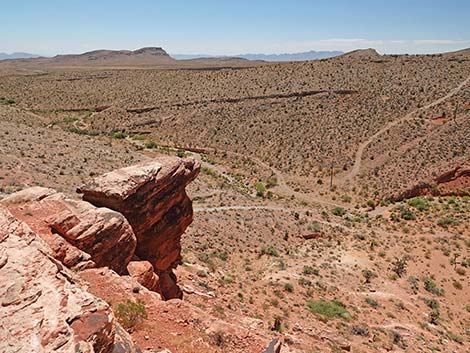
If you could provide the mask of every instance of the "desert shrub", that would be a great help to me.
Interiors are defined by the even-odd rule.
[[[197,273],[198,276],[201,277],[208,277],[208,273],[206,271],[202,270],[198,270]]]
[[[365,300],[367,304],[369,304],[371,307],[376,308],[379,306],[378,302],[372,298],[371,297],[367,297]]]
[[[204,173],[211,176],[217,176],[217,173],[213,170],[206,167],[202,167],[201,170]]]
[[[79,128],[75,127],[71,127],[73,128],[69,128],[68,131],[73,133],[81,135],[96,136],[100,135],[100,133],[95,131],[83,130]]]
[[[460,275],[460,276],[464,276],[466,273],[465,269],[460,267],[455,269],[456,273]]]
[[[437,222],[438,225],[444,228],[447,228],[448,226],[457,225],[458,223],[458,222],[454,217],[450,216],[446,216],[446,217],[439,219]]]
[[[392,343],[400,347],[405,348],[405,344],[403,338],[403,336],[398,331],[394,330],[392,330],[390,334],[391,334]]]
[[[261,250],[261,255],[266,255],[270,256],[279,257],[279,253],[277,249],[271,245],[267,247],[263,247]]]
[[[146,140],[144,143],[144,147],[148,149],[153,149],[157,147],[156,143],[154,141],[150,140]]]
[[[319,276],[319,270],[310,266],[305,265],[303,269],[303,274],[306,275],[310,275],[312,274],[317,276],[318,274]]]
[[[394,262],[393,261],[391,265],[391,269],[398,277],[402,277],[406,272],[407,262],[405,258],[396,258]]]
[[[233,277],[229,275],[226,275],[219,279],[219,284],[223,285],[227,285],[232,284],[234,283],[234,279]]]
[[[224,332],[219,330],[214,332],[209,336],[211,341],[215,346],[220,347],[224,347],[225,345],[225,341],[226,341]]]
[[[211,260],[210,254],[209,254],[205,252],[201,253],[197,255],[198,260],[204,263],[209,263]]]
[[[80,120],[78,119],[80,118],[74,117],[65,117],[62,121],[65,123],[72,123]],[[54,121],[53,123],[55,126],[56,121]]]
[[[404,219],[405,220],[414,220],[416,219],[416,215],[407,207],[404,205],[400,205],[398,209],[399,211],[400,218]]]
[[[417,277],[411,276],[408,279],[408,281],[411,285],[412,290],[414,294],[417,294],[419,290],[419,285],[418,287],[419,279]]]
[[[359,324],[360,325],[353,325],[351,331],[354,335],[363,336],[368,336],[369,334],[369,330],[367,326]]]
[[[257,196],[262,197],[263,197],[266,192],[266,188],[264,184],[261,182],[257,182],[255,185],[256,192]]]
[[[290,283],[285,283],[284,286],[284,290],[290,293],[292,293],[294,290],[294,288],[292,284]]]
[[[298,280],[299,285],[306,287],[310,287],[312,284],[312,282],[311,281],[304,278],[305,277],[300,277]]]
[[[408,201],[408,205],[409,205],[419,210],[420,211],[424,211],[428,209],[429,207],[429,203],[426,199],[419,197],[415,197],[409,200]]]
[[[352,317],[346,309],[344,304],[339,301],[335,299],[331,301],[327,301],[322,299],[320,300],[314,300],[312,299],[307,301],[307,306],[308,310],[315,314],[320,315],[327,318],[339,318],[348,320]]]
[[[311,231],[315,232],[319,232],[321,231],[321,227],[320,223],[315,221],[316,222],[312,222],[308,227],[308,230]]]
[[[225,261],[228,259],[228,253],[224,251],[222,252],[216,252],[214,255],[218,257],[220,260]]]
[[[12,105],[16,103],[14,100],[5,98],[1,97],[3,98],[0,98],[0,105]]]
[[[180,158],[184,158],[186,155],[185,151],[180,149],[178,151],[177,149],[176,156]]]
[[[346,213],[345,209],[339,206],[337,206],[332,209],[332,213],[333,215],[341,217],[345,215]]]
[[[142,135],[137,134],[133,134],[130,136],[133,140],[140,141],[144,141],[145,139],[146,138]]]
[[[440,306],[438,301],[435,299],[424,299],[425,304],[430,308],[434,310],[438,310]]]
[[[449,331],[448,333],[447,331],[447,336],[452,340],[455,342],[460,343],[458,344],[463,344],[464,342],[464,341],[463,337],[460,336],[453,333]]]
[[[128,136],[124,133],[120,132],[116,131],[117,132],[113,132],[109,135],[113,138],[120,139],[124,139]]]
[[[283,330],[282,320],[280,316],[276,315],[274,318],[274,322],[272,327],[271,330],[274,331],[278,332],[282,332]]]
[[[440,313],[439,310],[432,310],[429,314],[429,322],[434,325],[437,325],[440,317]]]
[[[430,278],[429,277],[425,277],[423,280],[425,290],[431,293],[436,295],[441,296],[444,294],[444,290],[438,287],[437,286],[435,282]]]
[[[271,176],[271,177],[267,179],[266,186],[267,188],[271,188],[277,186],[278,184],[277,178],[275,176]]]
[[[371,279],[377,277],[377,274],[371,270],[369,269],[363,269],[362,271],[362,275],[363,275],[366,281],[365,283],[370,283]]]
[[[142,323],[144,319],[147,319],[147,314],[144,301],[139,300],[136,302],[128,299],[125,303],[118,304],[115,314],[117,319],[122,325],[124,327],[131,330],[135,329],[138,325]]]

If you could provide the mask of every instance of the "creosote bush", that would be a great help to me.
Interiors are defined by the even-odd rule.
[[[135,302],[129,299],[124,303],[118,304],[115,314],[118,320],[126,329],[130,330],[134,330],[138,325],[142,323],[144,319],[147,319],[147,314],[144,301],[139,300]]]

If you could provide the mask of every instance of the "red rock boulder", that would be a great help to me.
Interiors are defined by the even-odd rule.
[[[127,267],[129,273],[131,277],[135,279],[137,282],[151,291],[160,292],[159,285],[159,278],[154,271],[154,269],[151,263],[147,261],[131,261]]]

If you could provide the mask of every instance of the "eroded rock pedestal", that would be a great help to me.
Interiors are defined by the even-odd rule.
[[[153,161],[111,172],[97,178],[78,189],[79,193],[83,194],[82,198],[98,207],[106,207],[124,215],[131,225],[137,239],[136,256],[141,260],[145,260],[151,263],[158,277],[158,290],[164,299],[181,298],[183,294],[176,284],[176,278],[172,271],[181,261],[181,253],[180,237],[193,219],[192,203],[185,191],[186,185],[196,177],[201,166],[192,159],[184,160],[172,157],[163,157]]]

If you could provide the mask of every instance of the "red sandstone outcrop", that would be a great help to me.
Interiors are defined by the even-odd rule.
[[[181,262],[181,252],[180,237],[193,219],[192,203],[185,191],[185,186],[199,174],[200,165],[192,159],[181,159],[174,157],[161,157],[152,161],[114,171],[99,177],[76,190],[83,195],[82,198],[98,207],[105,207],[122,213],[130,223],[137,238],[137,247],[135,252],[138,258],[150,262],[159,278],[158,286],[162,295],[166,299],[182,297],[182,292],[176,284],[176,277],[171,270]]]
[[[132,257],[136,246],[136,238],[127,220],[119,213],[106,208],[97,208],[86,202],[68,199],[66,196],[51,189],[36,187],[26,189],[10,196],[1,201],[11,212],[14,216],[28,224],[32,230],[48,243],[54,253],[54,257],[68,267],[75,269],[82,269],[96,266],[101,267],[106,266],[121,274],[127,272],[127,265]]]
[[[281,343],[272,339],[270,331],[258,320],[232,316],[231,321],[222,321],[203,311],[179,300],[162,301],[162,292],[165,299],[182,296],[172,269],[180,262],[180,236],[192,220],[192,206],[184,188],[198,173],[200,166],[193,161],[167,157],[154,162],[123,169],[106,175],[91,183],[92,188],[82,188],[85,198],[101,207],[96,207],[85,201],[72,200],[53,190],[38,187],[27,189],[12,195],[0,202],[0,341],[0,352],[38,353],[52,351],[69,353],[140,353],[133,341],[149,349],[169,348],[173,351],[210,353],[219,352],[279,352]],[[98,297],[114,305],[131,300],[138,300],[145,304],[149,325],[144,325],[130,335],[116,322],[110,307]],[[139,244],[136,250],[135,230]],[[110,206],[119,212],[101,206]],[[78,271],[72,273],[67,266]]]
[[[458,166],[449,171],[442,174],[437,177],[432,181],[422,181],[411,188],[401,193],[394,195],[391,199],[394,201],[399,201],[413,197],[430,195],[435,196],[450,196],[454,195],[459,196],[466,196],[470,195],[470,165],[464,165],[462,166]]]
[[[5,208],[0,205],[0,348],[0,352],[34,353],[38,352],[91,353],[109,353],[114,352],[133,353],[137,351],[130,337],[115,321],[111,310],[107,304],[84,290],[78,285],[76,276],[51,256],[52,252],[48,245],[25,224],[17,219]]]

